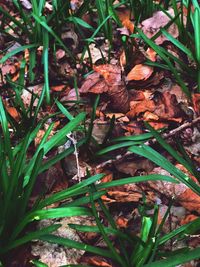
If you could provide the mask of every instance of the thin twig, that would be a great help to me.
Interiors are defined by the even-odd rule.
[[[193,126],[198,123],[200,123],[200,117],[198,117],[196,118],[190,122],[187,122],[176,128],[172,130],[168,133],[161,134],[164,139],[167,139],[174,136],[178,133],[184,130]],[[104,162],[96,166],[96,169],[99,169],[104,167],[110,164],[112,164],[119,160],[128,156],[132,154],[132,152],[128,151],[126,153],[122,155],[122,154],[117,155],[114,159],[111,159]],[[151,139],[151,140],[144,143],[145,145],[149,145],[153,144],[157,142],[156,138]]]

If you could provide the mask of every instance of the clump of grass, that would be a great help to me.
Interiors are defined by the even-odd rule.
[[[176,1],[172,0],[170,4],[174,10],[175,16],[173,19],[163,8],[160,9],[168,15],[171,21],[163,28],[161,28],[157,34],[150,39],[139,29],[137,29],[140,37],[155,51],[166,64],[166,65],[151,62],[147,62],[147,64],[153,65],[170,70],[174,77],[181,87],[184,93],[190,98],[192,93],[185,83],[184,77],[188,77],[188,79],[191,79],[196,82],[197,86],[197,91],[199,91],[200,85],[200,74],[199,70],[200,62],[200,36],[199,32],[200,18],[200,4],[196,1],[185,1],[181,2],[180,9],[178,9]],[[170,53],[165,49],[163,47],[159,46],[154,43],[155,39],[161,34],[165,35],[170,42],[182,52],[184,53],[188,60],[192,62],[190,65],[182,59],[175,56]],[[179,33],[179,38],[175,39],[172,35],[167,32],[167,28],[173,23],[177,25]],[[186,23],[184,21],[184,7],[187,11]],[[175,64],[179,64],[179,69],[177,69]]]
[[[1,210],[0,219],[0,259],[12,249],[25,243],[33,239],[38,239],[43,235],[56,230],[61,225],[55,225],[23,235],[22,232],[29,223],[38,220],[63,217],[67,216],[92,215],[88,208],[75,206],[49,209],[43,209],[47,206],[58,201],[81,195],[88,190],[87,186],[92,183],[103,177],[102,174],[91,177],[76,185],[68,189],[62,191],[44,199],[39,197],[32,208],[29,208],[29,200],[38,174],[47,169],[59,160],[73,152],[75,148],[71,147],[47,161],[43,162],[43,157],[54,148],[67,140],[66,135],[70,132],[74,131],[80,123],[84,120],[85,114],[81,113],[60,130],[53,137],[48,140],[47,139],[53,127],[53,122],[49,127],[32,157],[27,156],[29,149],[37,133],[43,124],[45,120],[40,122],[33,131],[26,134],[23,139],[13,146],[10,137],[10,132],[8,126],[7,116],[4,110],[2,101],[0,98],[0,117],[1,129],[0,142],[0,166],[1,170],[0,185],[0,206]],[[77,145],[80,146],[85,140],[81,140]],[[87,203],[88,199],[82,201]]]

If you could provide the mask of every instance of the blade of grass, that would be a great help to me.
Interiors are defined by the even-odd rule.
[[[152,262],[153,263],[142,265],[145,267],[161,267],[159,266],[168,267],[174,267],[180,264],[182,264],[190,261],[195,259],[199,259],[200,257],[200,248],[195,248],[197,249],[190,250],[186,253],[184,252],[178,253],[174,256],[169,257],[168,259]]]
[[[152,148],[145,145],[142,145],[137,147],[135,146],[130,147],[129,150],[130,151],[134,153],[147,158],[159,166],[163,168],[173,175],[180,181],[186,185],[192,190],[199,195],[200,195],[200,188],[193,180],[180,170],[178,169],[170,162],[160,154]]]
[[[50,33],[67,53],[74,62],[75,62],[75,58],[71,51],[66,46],[63,42],[56,34],[52,29],[52,28],[47,25],[47,23],[37,16],[38,15],[33,14],[32,15],[36,21]]]
[[[38,46],[37,44],[31,44],[27,45],[21,46],[12,51],[8,53],[0,59],[0,64],[2,64],[9,58],[17,54],[18,53],[19,53],[27,49],[34,48]]]
[[[108,250],[102,249],[101,248],[89,245],[75,241],[71,240],[71,239],[59,237],[54,235],[52,235],[48,234],[50,235],[45,235],[40,237],[41,240],[56,244],[57,244],[69,247],[82,250],[99,255],[105,257],[112,258],[114,261],[115,259],[115,258]]]

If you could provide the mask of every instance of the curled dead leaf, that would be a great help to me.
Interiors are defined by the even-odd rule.
[[[176,121],[181,122],[182,120],[181,116],[183,112],[178,104],[175,94],[171,94],[167,91],[166,91],[162,94],[163,93],[158,93],[154,96],[153,100],[149,99],[146,99],[142,101],[131,101],[130,104],[131,109],[127,114],[128,118],[132,118],[142,113],[147,114],[142,118],[152,119],[157,121],[159,120]]]
[[[120,66],[109,64],[103,64],[105,65],[94,66],[94,73],[88,76],[79,91],[83,94],[84,93],[92,93],[97,94],[106,93],[109,98],[111,102],[111,108],[116,111],[124,113],[128,111],[129,109],[129,95],[125,85],[125,82],[122,76],[121,70]]]
[[[142,80],[146,80],[151,76],[153,72],[153,68],[149,66],[143,64],[139,64],[134,67],[133,68],[128,74],[127,77],[127,81],[137,80],[136,81]]]
[[[120,228],[127,228],[128,224],[128,219],[121,216],[119,216],[116,221],[117,226]]]
[[[81,263],[87,264],[95,266],[104,267],[113,267],[112,265],[107,262],[107,260],[100,256],[83,256],[81,260]]]
[[[20,119],[20,115],[16,109],[15,107],[7,107],[6,109],[8,113],[9,113],[11,117],[17,121],[21,120]]]
[[[144,33],[148,38],[152,38],[156,33],[168,23],[169,23],[170,19],[163,11],[158,11],[154,13],[152,17],[145,20],[141,22],[142,29]],[[168,32],[175,38],[177,38],[179,34],[178,29],[175,23],[174,23],[168,28]],[[155,41],[155,43],[159,45],[168,39],[164,35],[160,35]],[[174,17],[174,11],[171,7],[171,9],[167,10],[168,14]]]
[[[132,35],[134,32],[134,26],[133,22],[131,22],[129,18],[127,18],[123,20],[122,23],[123,26],[128,29],[128,30]]]
[[[195,193],[183,183],[175,184],[164,181],[156,181],[156,183],[149,180],[148,184],[157,191],[165,195],[170,198],[173,198],[178,202],[186,209],[192,211],[198,212],[200,215],[200,196]],[[176,164],[176,167],[182,171],[187,175],[193,180],[197,182],[195,177],[190,174],[185,167],[180,164]],[[169,175],[169,173],[159,167],[154,169],[152,173],[157,173],[165,175]]]
[[[193,94],[192,98],[193,104],[194,109],[197,114],[199,115],[200,113],[200,94],[198,93],[194,94]]]

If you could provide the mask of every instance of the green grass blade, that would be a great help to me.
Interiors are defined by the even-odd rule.
[[[56,134],[47,142],[46,143],[43,147],[44,148],[44,152],[45,154],[54,147],[58,144],[59,144],[59,142],[65,138],[67,134],[75,129],[81,121],[83,121],[85,117],[85,113],[81,113],[79,114],[65,126]]]
[[[185,46],[179,41],[176,39],[170,34],[165,30],[163,29],[161,29],[162,34],[166,36],[170,42],[171,42],[182,51],[191,59],[194,60],[194,58],[192,52]]]
[[[168,267],[174,267],[180,264],[182,264],[188,262],[192,260],[199,259],[200,257],[200,248],[195,248],[197,249],[189,250],[187,253],[185,252],[178,253],[174,256],[169,257],[168,259],[152,262],[153,263],[143,265],[143,267],[161,267],[159,266]]]
[[[38,15],[32,14],[32,15],[36,21],[50,33],[55,39],[63,48],[75,63],[75,59],[73,54],[72,53],[63,42],[56,34],[52,29],[52,28],[47,25],[47,23],[37,16]]]
[[[3,248],[1,248],[0,254],[2,254],[14,248],[24,244],[30,241],[35,239],[39,239],[42,235],[48,234],[57,230],[61,225],[62,224],[55,224],[41,229],[33,232],[30,232],[23,237],[14,241],[13,241],[7,246]]]
[[[47,267],[49,266],[45,264],[40,261],[36,260],[31,260],[31,263],[35,265],[33,266],[40,267]]]
[[[116,186],[119,186],[127,184],[143,182],[148,181],[154,181],[161,180],[170,182],[174,183],[178,183],[175,179],[169,176],[162,175],[158,174],[153,174],[149,175],[139,176],[125,178],[117,180],[112,181],[110,182],[98,184],[96,187],[98,189],[104,189]]]
[[[104,174],[98,174],[93,176],[67,189],[60,192],[56,193],[49,197],[48,197],[40,203],[39,207],[42,208],[56,202],[70,197],[73,195],[83,194],[87,192],[88,192],[88,190],[87,186],[103,178],[104,176]],[[84,190],[85,186],[87,188]]]
[[[92,184],[91,187],[89,190],[91,205],[94,217],[100,232],[110,251],[110,254],[114,257],[117,262],[125,266],[127,266],[126,264],[118,253],[113,245],[109,239],[109,238],[99,218],[95,205],[93,198],[93,194],[92,189],[94,187]]]
[[[40,239],[44,241],[69,247],[82,250],[99,255],[105,257],[112,258],[114,261],[115,259],[115,258],[110,252],[110,251],[89,245],[75,241],[71,240],[67,238],[64,238],[53,235],[45,235],[40,238]]]
[[[150,130],[153,135],[163,148],[171,155],[180,163],[184,166],[192,173],[193,173],[193,170],[189,163],[180,155],[176,152],[177,151],[173,149],[172,146],[169,145],[159,134],[155,129],[154,131],[154,128],[149,125],[150,124],[145,123],[146,127]]]
[[[87,215],[91,216],[91,212],[88,208],[80,207],[63,207],[61,208],[55,208],[43,210],[38,210],[31,212],[24,217],[21,221],[16,227],[13,231],[12,235],[10,239],[13,240],[15,239],[24,228],[27,224],[33,221],[48,219],[64,218],[65,217],[78,216]]]
[[[44,28],[43,29],[43,55],[44,73],[44,78],[45,84],[44,86],[46,94],[46,101],[49,106],[50,102],[50,96],[49,79],[49,62],[48,64],[49,58],[48,59],[49,51],[49,35],[48,31]],[[46,18],[42,17],[43,21],[46,23],[45,19]]]
[[[142,142],[138,141],[128,141],[126,142],[122,142],[118,144],[113,145],[105,148],[101,150],[96,153],[97,156],[101,156],[101,155],[105,154],[114,150],[120,149],[125,147],[129,147],[133,145],[140,144],[143,142],[141,141]]]
[[[27,45],[21,46],[12,51],[8,53],[0,59],[0,64],[2,64],[9,58],[17,54],[18,53],[19,53],[25,50],[26,49],[34,48],[38,46],[37,44],[31,44]]]
[[[134,153],[147,158],[152,161],[159,166],[163,168],[173,175],[180,181],[186,185],[196,193],[199,195],[200,195],[200,187],[188,176],[178,169],[170,162],[160,154],[150,147],[149,147],[145,145],[142,145],[137,147],[135,146],[130,147],[129,150],[130,151]]]

